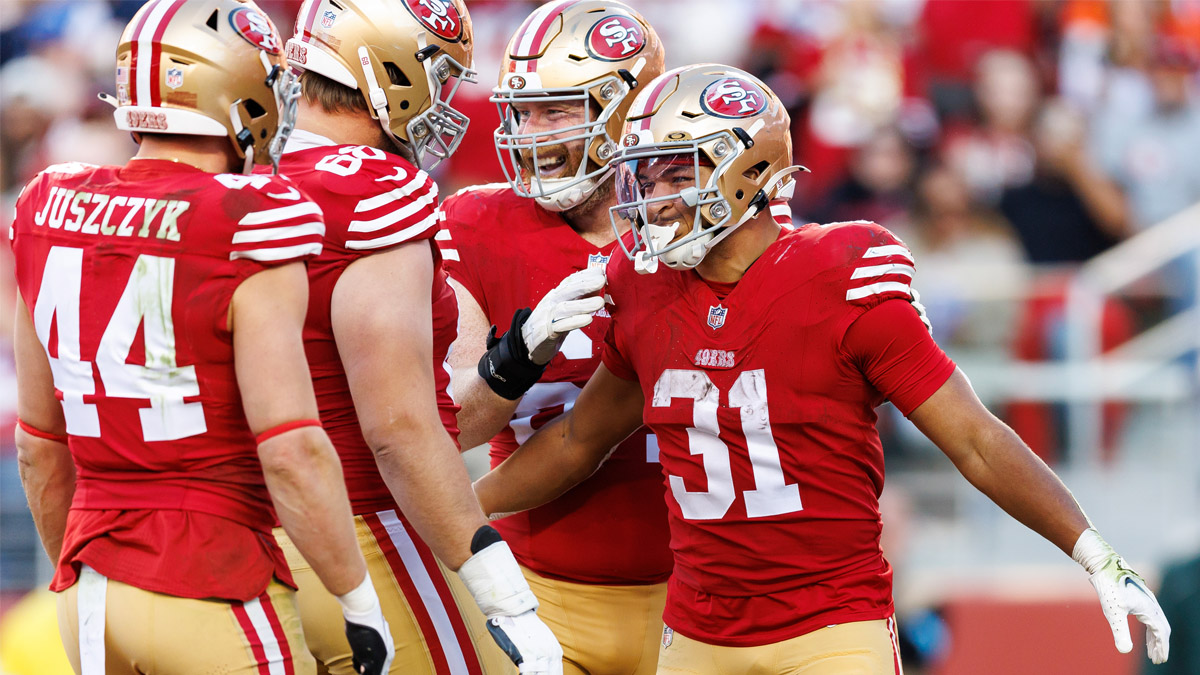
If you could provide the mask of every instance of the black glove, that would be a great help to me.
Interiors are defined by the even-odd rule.
[[[510,329],[502,337],[496,338],[497,327],[492,325],[487,340],[488,351],[481,357],[477,367],[478,373],[496,394],[508,400],[517,400],[522,396],[539,380],[546,369],[546,365],[538,365],[530,360],[528,349],[522,336],[522,327],[532,313],[531,308],[523,308],[515,311]]]
[[[391,656],[388,646],[378,629],[346,621],[346,635],[352,651],[353,664],[354,672],[363,675],[384,675],[390,666]]]

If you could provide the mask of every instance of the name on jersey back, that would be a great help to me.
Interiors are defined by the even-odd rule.
[[[169,200],[123,195],[112,195],[52,187],[46,200],[34,215],[34,225],[74,232],[118,236],[151,237],[179,242],[180,237],[177,227],[178,218],[191,207],[191,202],[182,200]]]

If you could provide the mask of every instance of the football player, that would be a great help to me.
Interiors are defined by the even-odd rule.
[[[280,168],[325,210],[326,229],[322,254],[309,263],[310,298],[304,338],[322,418],[342,460],[361,546],[398,646],[394,673],[470,673],[510,671],[515,660],[523,673],[561,673],[561,649],[534,611],[538,605],[507,546],[478,509],[455,441],[457,408],[447,391],[450,377],[444,362],[456,332],[457,310],[433,239],[437,229],[437,187],[419,164],[448,157],[460,143],[468,120],[451,105],[458,86],[474,78],[472,22],[459,0],[307,0],[299,9],[296,34],[287,46],[290,63],[304,71],[297,129],[286,146]],[[331,673],[350,673],[350,649],[331,617],[332,600],[283,532],[277,533],[297,579],[303,629],[315,656]]]
[[[626,112],[640,88],[663,71],[664,49],[655,31],[637,12],[614,0],[574,0],[545,3],[525,20],[509,42],[493,97],[502,116],[494,139],[509,183],[467,188],[443,203],[444,230],[439,237],[460,308],[459,336],[450,355],[464,448],[489,442],[492,464],[502,461],[539,426],[569,408],[598,364],[607,316],[591,317],[604,306],[601,296],[589,297],[603,285],[603,269],[617,245],[607,211],[615,202],[609,160],[615,153]],[[493,523],[512,547],[535,594],[543,601],[539,612],[563,645],[566,673],[654,673],[671,558],[662,483],[654,438],[643,428],[622,441],[596,475],[552,503]],[[505,337],[488,348],[490,325],[510,326]]]
[[[672,71],[649,83],[631,109],[618,157],[614,227],[636,223],[632,246],[607,269],[610,321],[601,364],[569,412],[543,428],[476,486],[486,512],[505,512],[536,506],[587,476],[604,461],[610,447],[645,422],[656,435],[667,484],[674,567],[668,590],[659,673],[763,672],[899,673],[889,566],[881,554],[878,504],[885,468],[873,408],[889,399],[942,449],[969,481],[1012,515],[1085,566],[1122,653],[1131,650],[1127,613],[1146,623],[1149,656],[1157,663],[1167,659],[1168,624],[1144,581],[1100,538],[1063,484],[1012,432],[981,405],[966,378],[933,341],[908,297],[914,262],[903,242],[869,221],[782,229],[769,217],[768,203],[792,182],[790,122],[779,100],[762,82],[737,69],[707,63]]]
[[[283,177],[244,175],[251,165],[275,163],[294,117],[299,90],[274,27],[254,3],[231,0],[153,0],[136,12],[117,48],[115,122],[141,145],[125,166],[55,165],[40,173],[23,191],[10,233],[20,294],[15,333],[19,403],[18,456],[28,501],[47,553],[54,563],[61,636],[75,673],[316,672],[303,640],[290,571],[270,532],[276,516],[336,602],[360,672],[382,674],[393,655],[389,632],[356,541],[337,455],[320,424],[301,336],[307,295],[304,261],[321,252],[322,212]]]

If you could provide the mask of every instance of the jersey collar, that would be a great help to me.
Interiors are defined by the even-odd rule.
[[[285,154],[317,147],[325,147],[337,145],[331,139],[302,129],[295,129],[289,136],[284,149]]]

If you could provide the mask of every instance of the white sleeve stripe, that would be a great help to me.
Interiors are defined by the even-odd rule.
[[[427,175],[419,171],[412,180],[400,187],[376,196],[361,200],[355,207],[355,214],[376,209],[403,198],[407,197],[422,187],[428,182],[430,189],[436,194],[436,184],[429,180]]]
[[[452,241],[452,236],[449,230],[441,229],[435,236],[435,240],[440,241]]]
[[[436,212],[413,225],[388,235],[374,239],[357,241],[347,241],[346,248],[353,250],[374,249],[399,243],[435,225],[436,221]]]
[[[846,300],[855,300],[890,291],[894,291],[909,294],[909,284],[898,282],[882,282],[858,288],[849,289],[846,294]]]
[[[436,192],[429,192],[417,200],[411,202],[392,212],[374,219],[362,221],[358,220],[349,222],[348,232],[374,232],[400,222],[428,207],[436,200]],[[435,223],[437,216],[436,212],[430,215],[430,219]]]
[[[310,254],[317,255],[322,252],[322,244],[317,242],[283,247],[254,249],[234,251],[230,254],[230,260],[235,260],[241,258],[264,262],[288,259]]]
[[[460,261],[461,259],[457,250],[453,249],[441,249],[441,255],[445,260]]]
[[[289,226],[284,226],[240,231],[233,234],[232,244],[254,243],[310,236],[314,235],[323,237],[325,233],[325,225],[317,220],[307,223]]]
[[[237,224],[244,226],[268,224],[302,216],[316,215],[321,216],[322,212],[319,206],[312,202],[307,202],[268,210],[248,213]]]
[[[880,265],[856,268],[852,274],[851,279],[857,279],[895,274],[907,276],[912,279],[915,271],[913,266],[901,264],[886,264]]]
[[[906,247],[902,245],[884,245],[886,246],[871,247],[863,254],[862,258],[871,258],[893,256],[898,256],[906,259],[912,262],[913,260],[910,253]]]

